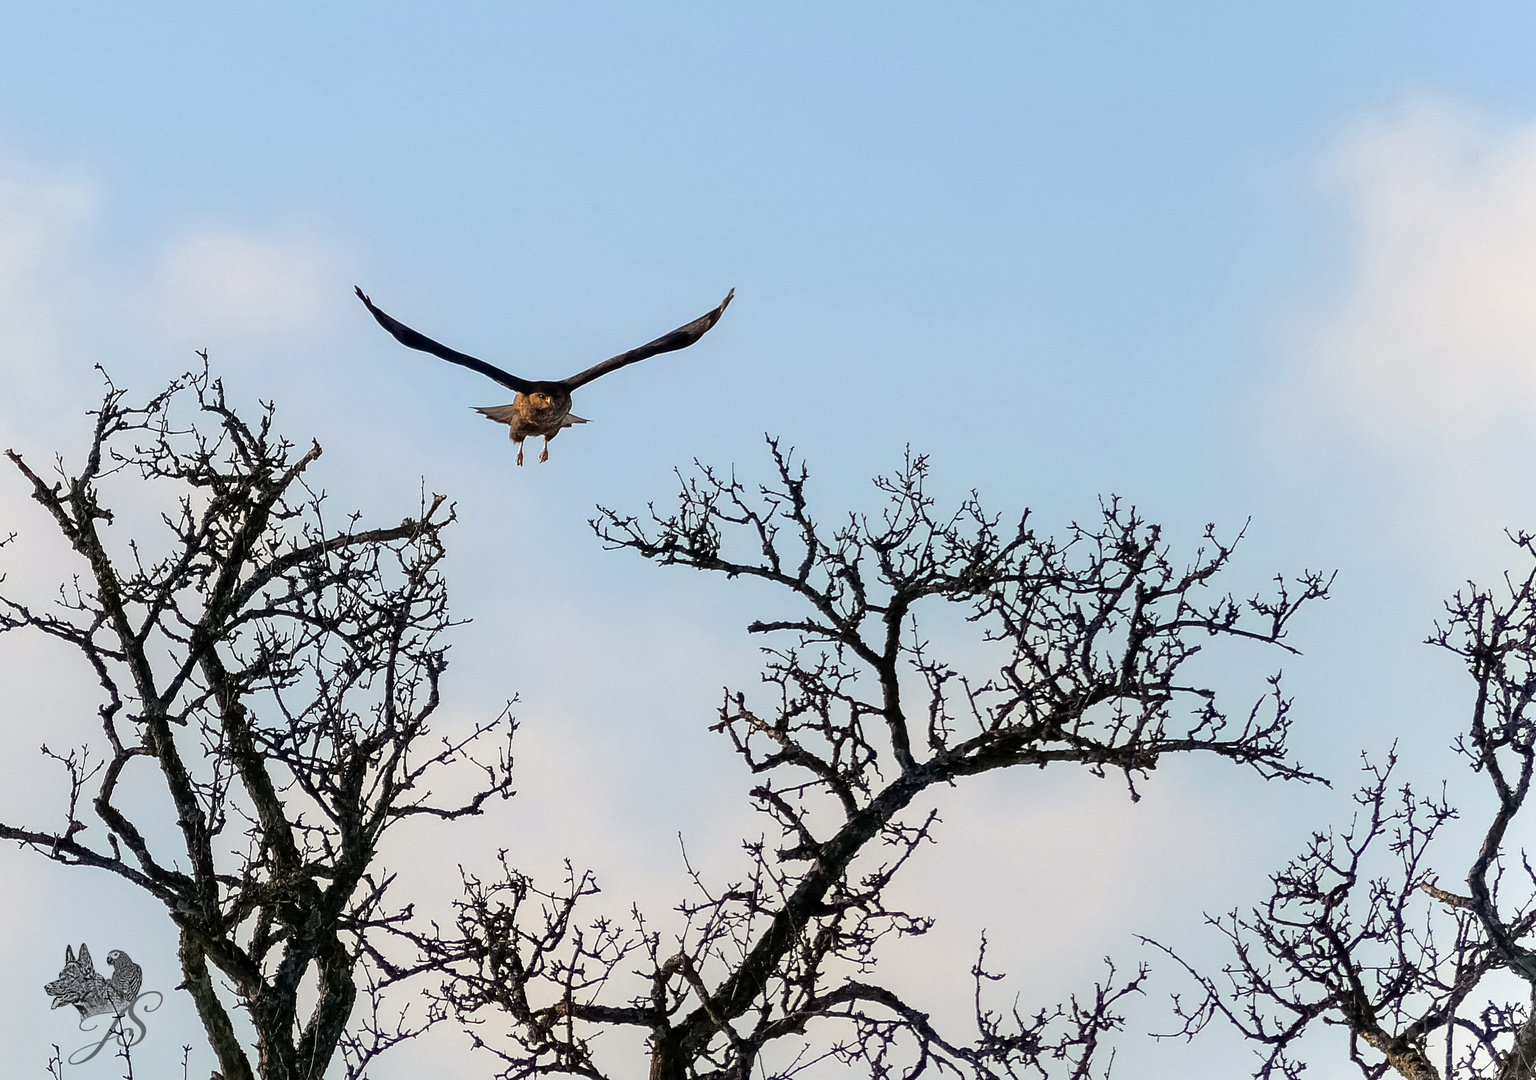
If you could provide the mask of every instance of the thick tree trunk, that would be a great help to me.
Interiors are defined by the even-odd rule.
[[[1521,1027],[1517,1033],[1515,1043],[1510,1052],[1500,1064],[1497,1080],[1529,1080],[1536,1075],[1536,994],[1533,994],[1533,1014]]]
[[[1440,1074],[1436,1068],[1418,1048],[1404,1048],[1389,1052],[1387,1056],[1388,1063],[1396,1072],[1407,1080],[1441,1080]]]
[[[1364,1017],[1357,1016],[1354,1022],[1354,1030],[1358,1037],[1385,1056],[1387,1065],[1406,1080],[1442,1080],[1439,1071],[1430,1061],[1417,1041],[1400,1034],[1393,1034],[1379,1026],[1372,1011],[1366,1008]]]
[[[653,1041],[651,1067],[648,1080],[687,1080],[687,1058],[674,1031],[666,1031],[654,1030],[652,1037]]]
[[[218,1000],[202,949],[185,929],[181,933],[180,957],[183,974],[183,985],[193,998],[210,1044],[219,1061],[223,1076],[229,1080],[255,1080],[250,1065],[222,1002]]]

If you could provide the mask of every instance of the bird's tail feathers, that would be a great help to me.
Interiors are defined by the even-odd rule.
[[[476,411],[481,413],[489,419],[493,421],[510,425],[514,422],[515,417],[514,406],[510,404],[486,407],[473,407]]]
[[[483,407],[473,407],[475,411],[479,412],[492,421],[512,425],[516,419],[516,415],[513,403],[499,406]],[[568,414],[563,419],[561,424],[562,428],[591,422],[573,414]]]

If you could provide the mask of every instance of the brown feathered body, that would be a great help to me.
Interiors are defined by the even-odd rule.
[[[570,413],[572,395],[557,384],[535,389],[527,393],[517,393],[511,404],[488,407],[475,407],[477,411],[496,422],[509,426],[509,436],[518,446],[518,464],[522,463],[522,443],[527,437],[542,436],[546,438],[546,447],[541,456],[540,461],[548,460],[547,443],[564,428],[589,422]]]

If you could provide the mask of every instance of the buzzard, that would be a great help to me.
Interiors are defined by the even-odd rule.
[[[530,436],[544,436],[545,442],[539,461],[548,461],[548,443],[564,428],[589,421],[571,414],[571,391],[614,370],[660,353],[686,348],[693,344],[715,325],[734,296],[733,288],[716,308],[697,319],[642,346],[617,355],[565,379],[552,381],[523,379],[480,359],[455,351],[415,331],[376,307],[358,286],[356,293],[377,321],[402,344],[476,371],[517,392],[512,404],[477,408],[487,418],[508,425],[510,437],[517,445],[517,465],[523,465],[523,440]]]

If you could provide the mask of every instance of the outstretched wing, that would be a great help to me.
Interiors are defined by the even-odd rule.
[[[563,387],[568,391],[573,390],[610,372],[660,353],[682,349],[694,344],[717,322],[734,296],[732,288],[719,306],[703,316],[645,345],[613,357],[562,381]]]
[[[522,379],[480,359],[453,350],[425,336],[396,320],[375,306],[359,287],[355,287],[357,295],[379,323],[402,344],[410,348],[430,353],[448,361],[474,370],[517,392],[530,392],[535,385],[528,380]]]

